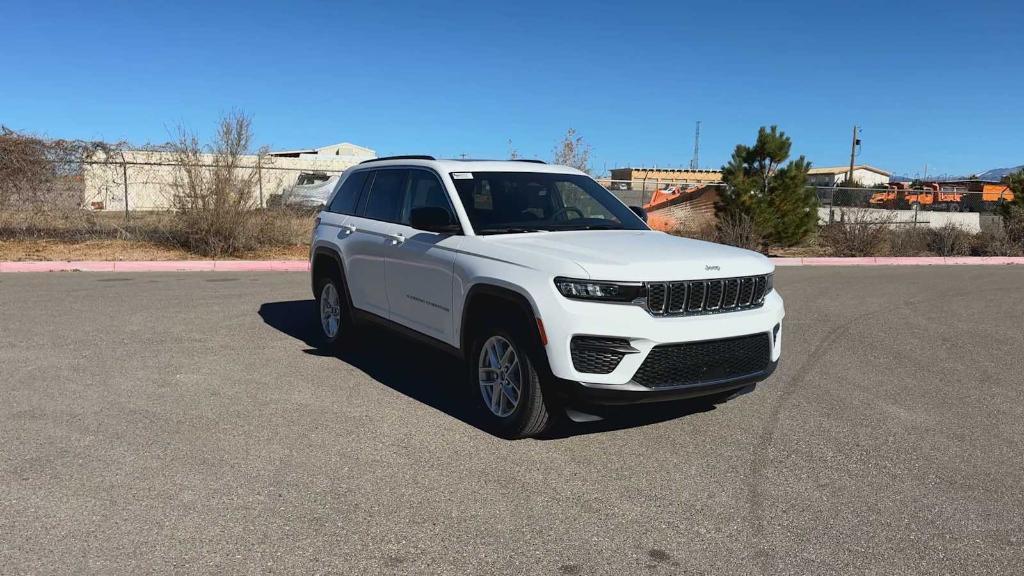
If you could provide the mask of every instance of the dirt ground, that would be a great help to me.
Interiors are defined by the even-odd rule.
[[[204,260],[205,258],[181,249],[176,249],[150,242],[112,239],[94,240],[87,240],[79,242],[39,239],[41,240],[0,240],[0,260],[5,261],[140,261],[163,260]],[[308,257],[308,245],[297,245],[271,248],[238,255],[236,259],[274,260],[281,259],[304,259]]]

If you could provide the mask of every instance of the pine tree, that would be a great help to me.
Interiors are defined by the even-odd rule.
[[[791,140],[774,125],[769,128],[761,127],[754,146],[737,145],[729,163],[723,167],[723,180],[727,185],[720,195],[716,209],[720,219],[748,218],[753,222],[756,230],[769,244],[791,246],[805,239],[816,227],[818,220],[817,210],[818,202],[814,190],[806,185],[807,173],[811,165],[803,156],[783,166],[790,154]]]

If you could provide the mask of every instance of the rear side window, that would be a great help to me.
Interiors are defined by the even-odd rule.
[[[345,181],[333,199],[328,210],[334,213],[351,215],[355,213],[355,207],[369,171],[362,171],[351,174]]]
[[[362,215],[367,218],[388,222],[400,222],[404,200],[404,184],[408,170],[400,169],[392,170],[377,170]]]

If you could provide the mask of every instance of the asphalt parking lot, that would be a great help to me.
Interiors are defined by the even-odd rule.
[[[109,573],[688,574],[730,573],[1019,574],[1024,568],[1024,267],[780,268],[776,283],[787,303],[783,361],[775,375],[753,393],[714,408],[694,401],[591,425],[565,427],[550,439],[508,442],[477,429],[454,383],[462,374],[452,360],[410,342],[370,332],[358,347],[333,357],[316,350],[307,275],[292,273],[7,274],[0,282],[0,573]]]

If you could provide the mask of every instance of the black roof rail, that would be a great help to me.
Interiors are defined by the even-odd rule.
[[[427,155],[398,155],[394,156],[379,157],[362,161],[360,164],[364,164],[373,162],[389,160],[437,160],[433,156]]]
[[[514,161],[526,162],[530,163],[541,164],[546,164],[546,162],[542,160],[536,159],[520,159],[516,158],[518,159],[511,159]]]

